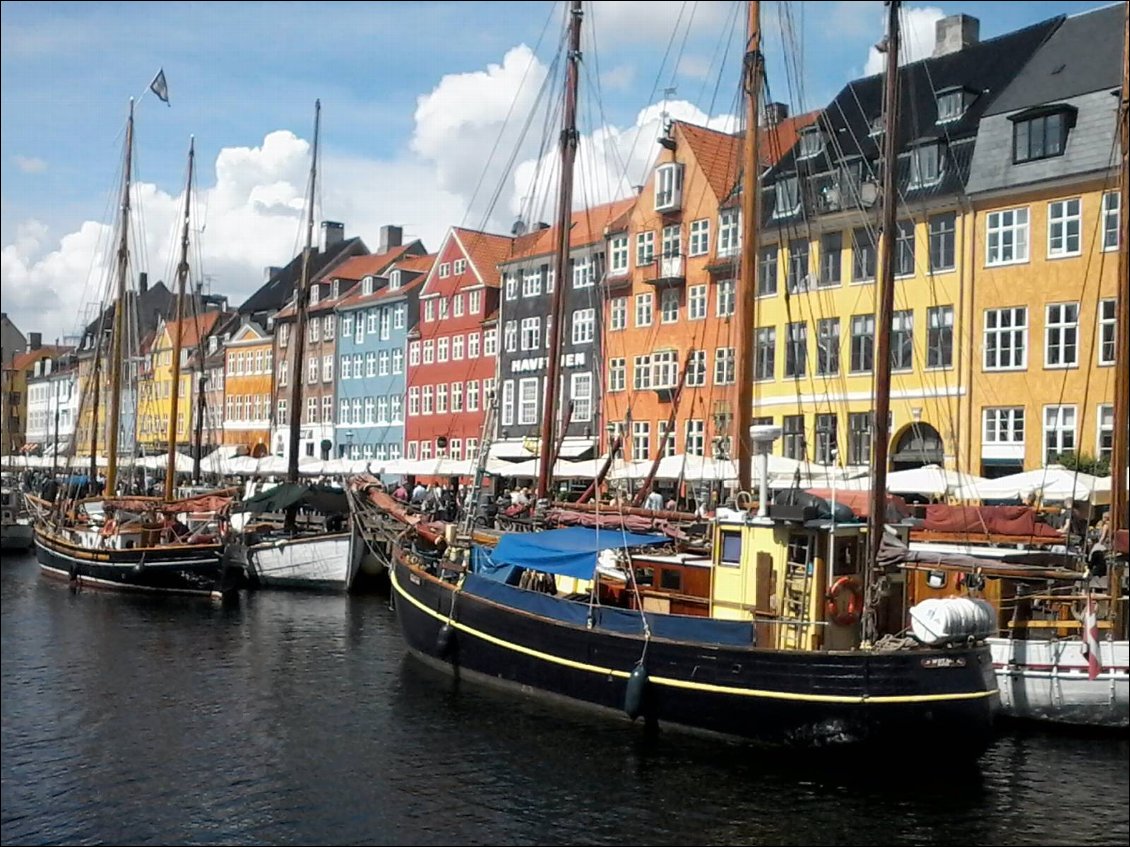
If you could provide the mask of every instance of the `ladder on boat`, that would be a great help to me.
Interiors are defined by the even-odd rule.
[[[781,639],[779,646],[785,649],[808,649],[807,638],[811,624],[810,611],[814,577],[813,540],[807,536],[793,539],[789,544],[784,585],[783,607],[781,616],[783,623],[779,631]]]

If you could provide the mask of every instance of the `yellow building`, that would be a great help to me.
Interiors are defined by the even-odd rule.
[[[266,455],[270,447],[271,422],[274,417],[272,406],[274,392],[273,337],[254,321],[247,321],[237,329],[225,343],[226,361],[223,380],[224,394],[223,444],[244,447],[248,454],[258,457]],[[279,385],[290,384],[284,361],[279,366]]]
[[[173,381],[173,360],[174,336],[177,330],[177,321],[163,321],[158,327],[147,353],[148,376],[139,383],[138,393],[137,438],[139,448],[150,455],[166,450],[168,445],[168,433]],[[190,444],[195,399],[192,379],[188,366],[190,358],[197,353],[199,344],[215,330],[225,313],[210,309],[197,316],[185,318],[181,321],[181,353],[176,438],[178,444]]]

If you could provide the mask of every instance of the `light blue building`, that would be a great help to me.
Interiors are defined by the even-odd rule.
[[[337,349],[338,361],[336,391],[337,416],[335,438],[340,458],[383,461],[402,458],[404,438],[407,334],[418,317],[418,292],[435,257],[424,255],[424,247],[418,240],[405,247],[372,256],[371,272],[362,277],[359,286],[337,306],[339,327]]]

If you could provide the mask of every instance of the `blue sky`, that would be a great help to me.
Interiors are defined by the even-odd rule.
[[[166,278],[189,134],[196,136],[202,213],[199,272],[237,303],[258,284],[264,265],[286,263],[301,243],[302,202],[316,98],[322,99],[323,156],[318,217],[339,220],[374,247],[381,223],[399,223],[434,249],[447,225],[487,226],[503,232],[526,203],[528,217],[549,205],[550,165],[538,167],[547,114],[537,89],[557,92],[550,70],[560,39],[563,3],[537,2],[105,3],[4,2],[0,8],[0,130],[0,229],[4,308],[24,331],[41,330],[50,338],[73,329],[83,300],[97,296],[102,265],[95,255],[113,201],[128,97],[142,95],[160,66],[168,79],[171,108],[145,93],[136,115],[139,197],[147,225],[137,264],[156,278]],[[744,5],[731,2],[598,2],[587,6],[581,120],[590,147],[584,195],[595,202],[624,189],[647,164],[666,89],[673,86],[666,108],[677,116],[729,126],[737,109],[738,62],[744,30]],[[870,47],[883,35],[883,7],[880,1],[762,3],[771,94],[795,110],[817,108],[867,67]],[[961,12],[979,17],[983,39],[1050,17],[1098,8],[1097,2],[943,2],[905,5],[904,27],[929,41],[936,18]],[[524,140],[517,130],[538,107]]]

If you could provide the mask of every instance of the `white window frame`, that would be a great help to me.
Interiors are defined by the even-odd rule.
[[[654,303],[654,296],[652,291],[635,294],[635,311],[634,315],[635,319],[634,326],[638,328],[651,326],[653,321]]]
[[[1102,236],[1102,251],[1116,251],[1119,247],[1119,242],[1121,235],[1121,214],[1120,205],[1121,201],[1120,194],[1114,191],[1110,191],[1103,194],[1101,204]]]
[[[627,325],[627,296],[619,296],[611,299],[610,304],[610,331],[618,331],[626,329]]]
[[[575,310],[572,315],[571,330],[573,345],[588,344],[595,340],[595,308],[588,308]]]
[[[608,359],[608,392],[620,392],[626,390],[626,360],[623,356]]]
[[[592,374],[586,371],[570,374],[570,397],[573,403],[571,422],[582,423],[590,422],[593,417],[593,383]]]
[[[689,243],[688,256],[699,256],[708,254],[710,246],[710,220],[707,218],[702,218],[691,222],[689,234]]]
[[[1049,202],[1047,225],[1048,251],[1047,255],[1049,259],[1073,257],[1081,255],[1082,232],[1081,198],[1077,197]]]
[[[1045,310],[1045,368],[1052,369],[1072,368],[1078,366],[1079,348],[1079,303],[1047,303]]]
[[[1099,366],[1109,366],[1115,364],[1115,360],[1117,337],[1117,300],[1113,298],[1100,299],[1098,313],[1098,336],[1097,353]]]
[[[983,349],[982,366],[984,371],[1008,371],[1025,370],[1027,366],[1028,338],[1028,307],[1020,306],[985,310],[983,321]],[[996,337],[998,342],[995,348],[998,355],[996,364],[989,364],[989,355],[994,346],[990,344],[990,337]],[[1009,363],[1005,365],[1000,364],[1002,350],[1009,351]],[[999,317],[1007,314],[1010,320],[1009,326],[1000,326]],[[990,315],[998,315],[997,326],[990,327]],[[1001,347],[1000,340],[1008,338],[1009,344]],[[1022,322],[1016,323],[1017,318],[1022,318]]]
[[[1054,429],[1055,435],[1055,452],[1057,456],[1070,452],[1077,453],[1079,448],[1078,435],[1078,424],[1077,409],[1075,405],[1066,404],[1064,405],[1045,405],[1043,409],[1043,447],[1042,456],[1045,464],[1051,461],[1050,453],[1051,445],[1049,436]],[[1065,443],[1070,440],[1070,446],[1065,449]],[[1069,438],[1064,437],[1069,433]]]
[[[518,382],[518,426],[528,426],[537,423],[538,413],[538,397],[540,382],[538,377],[522,378]]]
[[[626,274],[629,269],[629,239],[626,234],[612,237],[609,242],[609,254],[611,258],[609,270],[609,274],[618,276]]]
[[[1030,239],[1030,219],[1028,206],[989,212],[986,217],[986,267],[995,267],[1027,263],[1029,259]],[[1005,259],[1006,247],[1010,254]]]

